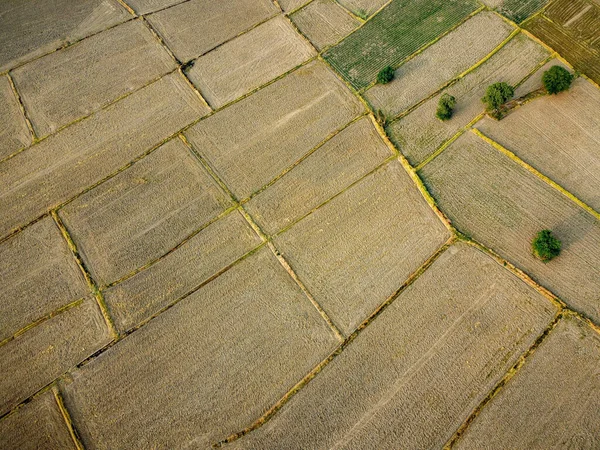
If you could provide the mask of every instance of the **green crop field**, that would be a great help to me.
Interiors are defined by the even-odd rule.
[[[327,61],[357,89],[364,88],[374,81],[379,70],[387,66],[395,67],[404,59],[419,49],[456,25],[464,18],[478,8],[478,4],[472,0],[417,0],[413,1],[395,0],[361,28],[324,54]]]

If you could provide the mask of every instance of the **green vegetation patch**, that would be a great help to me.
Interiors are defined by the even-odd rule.
[[[570,86],[573,79],[573,75],[567,70],[563,67],[557,65],[552,67],[547,71],[543,75],[542,80],[545,88],[548,93],[552,94],[556,94],[563,91],[567,90]]]
[[[505,0],[502,5],[497,11],[504,15],[504,16],[517,23],[521,23],[543,7],[548,3],[548,0]]]
[[[324,54],[325,59],[347,80],[357,89],[366,87],[375,81],[378,72],[387,66],[397,67],[401,61],[458,24],[467,16],[478,8],[478,4],[472,0],[395,0],[354,33]]]
[[[551,231],[546,229],[539,232],[532,242],[532,249],[535,256],[545,262],[549,261],[560,254],[561,246],[561,241],[553,236]]]

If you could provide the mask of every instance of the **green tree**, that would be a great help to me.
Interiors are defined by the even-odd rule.
[[[567,90],[570,86],[574,77],[569,71],[564,68],[557,65],[552,67],[548,70],[544,72],[542,79],[544,86],[546,90],[549,94],[556,94],[563,91]]]
[[[502,105],[508,101],[514,94],[514,88],[506,83],[504,82],[499,82],[488,86],[486,93],[482,100],[487,106],[488,111],[492,111],[498,109]]]
[[[377,76],[377,82],[381,84],[386,84],[393,80],[394,76],[394,70],[391,66],[387,66],[380,71]]]
[[[545,229],[539,232],[538,233],[532,242],[532,248],[534,255],[543,261],[546,262],[559,255],[561,250],[561,241],[554,237],[550,230]]]
[[[448,120],[452,117],[453,111],[454,106],[455,108],[456,102],[456,98],[446,93],[444,93],[440,98],[438,104],[436,115],[439,119],[443,121]]]

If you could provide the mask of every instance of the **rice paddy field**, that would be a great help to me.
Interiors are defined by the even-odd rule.
[[[600,58],[600,0],[2,0],[0,14],[0,450],[167,449],[389,449],[600,450]]]

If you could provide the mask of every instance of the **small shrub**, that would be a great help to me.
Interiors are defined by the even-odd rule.
[[[488,86],[486,93],[482,100],[487,106],[488,111],[492,111],[495,110],[508,101],[514,94],[514,88],[506,83],[504,82],[499,82]]]
[[[553,66],[543,74],[542,80],[546,91],[550,94],[556,94],[563,91],[567,90],[570,86],[574,77],[569,71],[564,68],[560,66]]]
[[[386,84],[393,80],[394,76],[394,70],[391,66],[387,66],[380,71],[377,76],[377,82],[381,84]]]
[[[554,237],[551,231],[546,229],[539,232],[532,242],[532,247],[534,255],[543,261],[546,262],[552,259],[560,254],[561,246],[561,241]]]
[[[365,9],[358,9],[355,13],[358,17],[364,20],[367,20],[369,15],[368,14]]]
[[[443,121],[448,120],[452,117],[453,109],[456,104],[456,98],[446,93],[441,96],[439,101],[436,113],[436,117]]]
[[[385,127],[387,124],[387,119],[385,116],[385,115],[381,109],[377,109],[374,113],[374,116],[377,122],[383,127]]]

